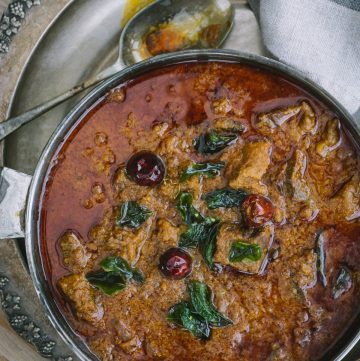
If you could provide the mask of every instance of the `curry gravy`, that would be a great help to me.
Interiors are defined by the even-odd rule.
[[[334,114],[305,91],[275,74],[249,66],[214,62],[183,64],[156,70],[116,88],[85,114],[57,152],[50,167],[41,202],[40,238],[44,265],[56,302],[76,332],[82,336],[101,360],[231,361],[312,360],[319,358],[336,341],[358,310],[360,233],[360,193],[357,154]],[[178,247],[181,234],[188,230],[175,204],[179,192],[189,192],[193,198],[193,205],[202,215],[219,220],[215,251],[212,255],[216,267],[210,268],[197,248],[186,249],[192,260],[192,270],[186,278],[176,280],[165,277],[159,268],[160,256],[170,248]],[[209,340],[197,339],[192,333],[167,319],[167,313],[174,304],[188,299],[187,284],[191,279],[203,282],[211,289],[215,308],[233,323],[224,327],[213,327]],[[243,225],[240,206],[210,209],[204,198],[210,192],[227,187],[264,197],[272,203],[273,211],[270,220],[254,231]],[[111,296],[90,284],[85,275],[99,268],[99,263],[108,256],[119,256],[143,273],[144,284],[128,283],[124,289]],[[149,151],[162,159],[166,169],[165,179],[155,187],[137,185],[126,175],[125,168],[130,156],[139,151]],[[234,134],[236,139],[214,154],[201,154],[194,147],[194,140],[210,130]],[[150,210],[152,214],[136,229],[120,227],[118,221],[120,205],[132,200]],[[229,260],[229,249],[236,240],[257,244],[261,249],[261,256],[257,261],[245,260],[236,263]],[[180,175],[191,163],[222,162],[223,168],[213,178],[197,173],[181,183]],[[346,273],[345,282],[338,282],[341,269]]]

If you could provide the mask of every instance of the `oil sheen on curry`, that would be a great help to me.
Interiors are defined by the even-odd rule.
[[[154,71],[114,89],[83,116],[54,157],[44,190],[41,208],[41,237],[44,266],[58,305],[72,326],[102,361],[119,360],[214,361],[316,360],[330,348],[351,322],[358,311],[360,235],[360,191],[357,152],[335,115],[305,91],[274,74],[248,66],[215,62],[182,64]]]

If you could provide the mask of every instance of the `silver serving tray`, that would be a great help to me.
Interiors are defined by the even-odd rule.
[[[8,116],[16,115],[64,91],[111,64],[116,58],[124,0],[78,0],[74,1],[62,1],[63,10],[43,32],[39,41],[30,51],[30,56],[23,68],[11,98],[7,112]],[[43,356],[59,361],[69,361],[77,359],[68,349],[44,316],[44,312],[37,298],[31,281],[28,276],[23,241],[22,239],[15,241],[0,241],[0,296],[3,301],[3,307],[13,327],[21,336],[34,345]],[[56,127],[81,96],[70,100],[17,131],[5,141],[4,161],[7,166],[31,175],[34,170],[41,152]],[[237,1],[235,17],[235,25],[230,36],[223,47],[261,55],[265,54],[261,41],[259,29],[253,13],[242,1]],[[55,7],[54,2],[44,0],[40,7]],[[346,361],[355,360],[355,352],[346,357]],[[49,13],[55,17],[56,10]]]

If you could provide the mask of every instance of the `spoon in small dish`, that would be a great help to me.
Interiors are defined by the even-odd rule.
[[[0,141],[23,125],[29,122],[70,98],[120,71],[127,66],[156,55],[185,49],[218,48],[227,37],[233,24],[234,10],[229,0],[203,0],[199,1],[189,0],[158,0],[145,8],[133,17],[122,30],[119,42],[119,55],[115,63],[96,75],[58,96],[37,106],[18,116],[10,118],[0,123]]]

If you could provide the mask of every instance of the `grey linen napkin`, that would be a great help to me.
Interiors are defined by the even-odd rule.
[[[265,47],[278,60],[293,66],[305,74],[314,81],[319,84],[331,94],[352,114],[358,119],[358,125],[360,125],[360,0],[249,0],[250,5],[258,18]]]

